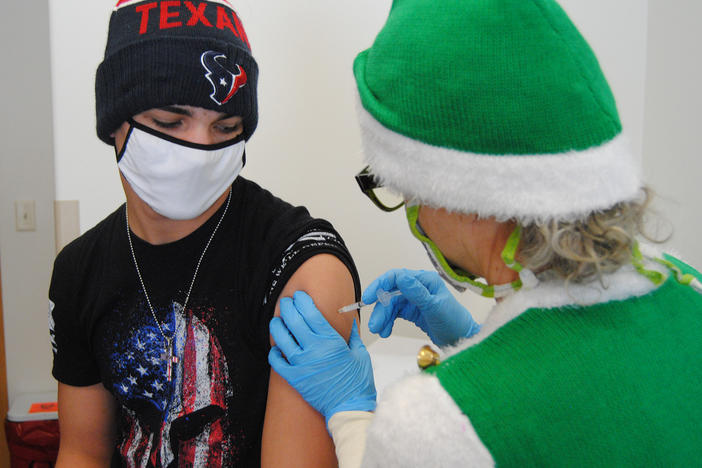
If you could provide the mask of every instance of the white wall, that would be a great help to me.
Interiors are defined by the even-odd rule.
[[[306,204],[314,215],[330,219],[344,236],[356,260],[364,285],[389,267],[431,268],[422,249],[408,232],[402,213],[382,214],[359,193],[352,176],[363,166],[355,111],[354,84],[350,66],[357,52],[370,45],[385,19],[392,0],[356,0],[352,2],[265,0],[235,0],[260,66],[260,125],[248,148],[248,164],[243,173],[293,203]],[[77,199],[81,204],[81,230],[86,231],[123,201],[112,149],[99,141],[94,132],[94,74],[103,52],[109,13],[116,0],[49,0],[51,41],[51,62],[54,117],[55,195],[58,200]],[[591,1],[565,0],[561,2],[591,43],[614,90],[624,124],[637,154],[642,152],[648,16],[648,0]],[[45,298],[52,255],[49,238],[38,241],[47,252],[41,253],[42,275],[23,280],[32,287],[43,316],[30,331],[14,322],[15,307],[5,298],[6,336],[16,337],[14,346],[8,343],[8,369],[25,369],[33,381],[23,381],[14,370],[10,378],[11,391],[52,389],[54,383],[48,375],[50,353],[42,351],[42,360],[24,358],[31,342],[46,343]],[[33,249],[7,230],[9,201],[18,198],[39,198],[33,187],[15,182],[10,193],[2,192],[2,252],[4,293],[21,283],[9,283],[10,255],[22,256]],[[461,300],[482,320],[490,301],[463,294]],[[652,24],[652,37],[665,42],[666,31],[678,29],[675,19],[665,22]],[[19,119],[13,112],[25,112],[21,119],[33,114],[15,97],[12,115],[3,111],[3,123]],[[675,82],[681,96],[701,96],[694,82]],[[676,140],[691,142],[695,132],[692,115]],[[21,163],[7,156],[3,145],[2,179]],[[659,125],[651,125],[660,130],[646,137],[646,145],[655,145],[668,130]],[[693,0],[677,0],[687,9],[679,11],[683,17],[690,8],[700,9]],[[42,2],[14,2],[29,10],[40,9]],[[685,178],[689,193],[699,199],[699,187]],[[699,255],[700,247],[686,240],[688,244],[679,248]],[[3,54],[10,54],[11,37],[3,42]],[[694,231],[688,220],[678,232]],[[407,336],[414,333],[409,325],[398,330]],[[32,17],[29,11],[17,12],[17,17]],[[52,171],[48,160],[42,170]],[[650,1],[658,9],[663,1]],[[667,119],[662,109],[655,114]],[[12,20],[6,16],[4,20],[11,27]],[[28,146],[17,144],[18,151]],[[51,188],[52,180],[42,186]],[[25,144],[30,139],[19,136]]]
[[[20,392],[40,392],[53,388],[50,377],[51,353],[48,340],[47,318],[48,308],[47,292],[54,250],[53,206],[54,192],[50,58],[49,49],[49,20],[47,0],[34,0],[30,2],[4,2],[0,19],[0,53],[0,101],[2,108],[0,115],[0,255],[9,402]],[[15,230],[15,200],[35,200],[37,231],[19,232]]]
[[[644,167],[646,176],[658,195],[658,200],[655,205],[661,216],[670,221],[673,227],[673,236],[668,245],[669,249],[677,251],[682,258],[699,267],[702,263],[702,244],[699,239],[702,232],[702,216],[699,204],[702,199],[702,185],[699,178],[702,173],[702,155],[700,148],[702,97],[702,64],[701,60],[702,32],[699,26],[699,20],[702,16],[702,3],[697,0],[649,0],[648,62],[645,107]]]
[[[57,200],[80,200],[80,228],[83,233],[119,206],[124,198],[116,166],[114,151],[98,139],[95,132],[95,72],[104,52],[109,17],[116,0],[49,0],[51,27],[51,56],[54,122],[55,179]]]

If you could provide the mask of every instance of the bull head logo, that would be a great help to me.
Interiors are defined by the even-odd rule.
[[[207,51],[202,54],[201,58],[201,62],[207,73],[204,75],[213,87],[213,92],[209,97],[220,106],[225,104],[237,93],[239,89],[246,85],[247,81],[247,75],[245,70],[239,65],[235,65],[238,73],[234,73],[225,67],[225,63],[227,58],[224,54],[213,51]]]

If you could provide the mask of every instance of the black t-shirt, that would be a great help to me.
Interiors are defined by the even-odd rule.
[[[352,275],[357,297],[361,290],[354,263],[340,236],[327,221],[312,218],[304,207],[293,207],[240,176],[233,184],[230,205],[202,261],[185,312],[182,306],[200,255],[224,211],[226,204],[197,230],[182,240],[162,245],[151,245],[132,234],[133,247],[150,301],[166,336],[173,336],[174,349],[179,362],[174,365],[170,382],[167,378],[166,342],[152,315],[139,282],[127,239],[124,205],[61,251],[55,262],[49,294],[51,304],[50,331],[54,354],[53,374],[58,381],[71,386],[87,386],[101,382],[116,398],[119,408],[119,436],[114,459],[137,466],[258,466],[269,375],[267,356],[270,347],[268,326],[281,290],[299,266],[313,255],[330,252],[346,264]]]

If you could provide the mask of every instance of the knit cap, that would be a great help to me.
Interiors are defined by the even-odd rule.
[[[96,98],[97,132],[100,139],[109,144],[114,143],[111,135],[124,121],[145,110],[173,105],[189,105],[243,117],[243,138],[248,140],[258,123],[257,94],[258,66],[251,54],[251,50],[245,30],[237,14],[227,0],[192,1],[170,0],[120,0],[116,5],[111,16],[104,60],[98,67],[96,78]]]
[[[554,0],[394,0],[388,19],[371,48],[360,53],[353,64],[360,98],[359,108],[365,157],[377,181],[415,202],[449,210],[523,222],[582,219],[589,214],[638,197],[641,189],[640,171],[623,133],[614,98],[591,48],[559,5]]]

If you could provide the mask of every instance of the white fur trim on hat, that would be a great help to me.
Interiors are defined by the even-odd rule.
[[[634,159],[627,140],[621,134],[610,141],[587,150],[556,154],[526,155],[490,155],[471,153],[427,144],[392,131],[381,124],[362,107],[359,98],[358,107],[365,158],[373,173],[384,186],[418,203],[461,213],[475,213],[484,218],[494,217],[500,220],[515,219],[525,224],[535,221],[563,220],[568,221],[583,219],[593,212],[607,209],[621,202],[632,201],[641,195],[642,184],[639,165]]]

